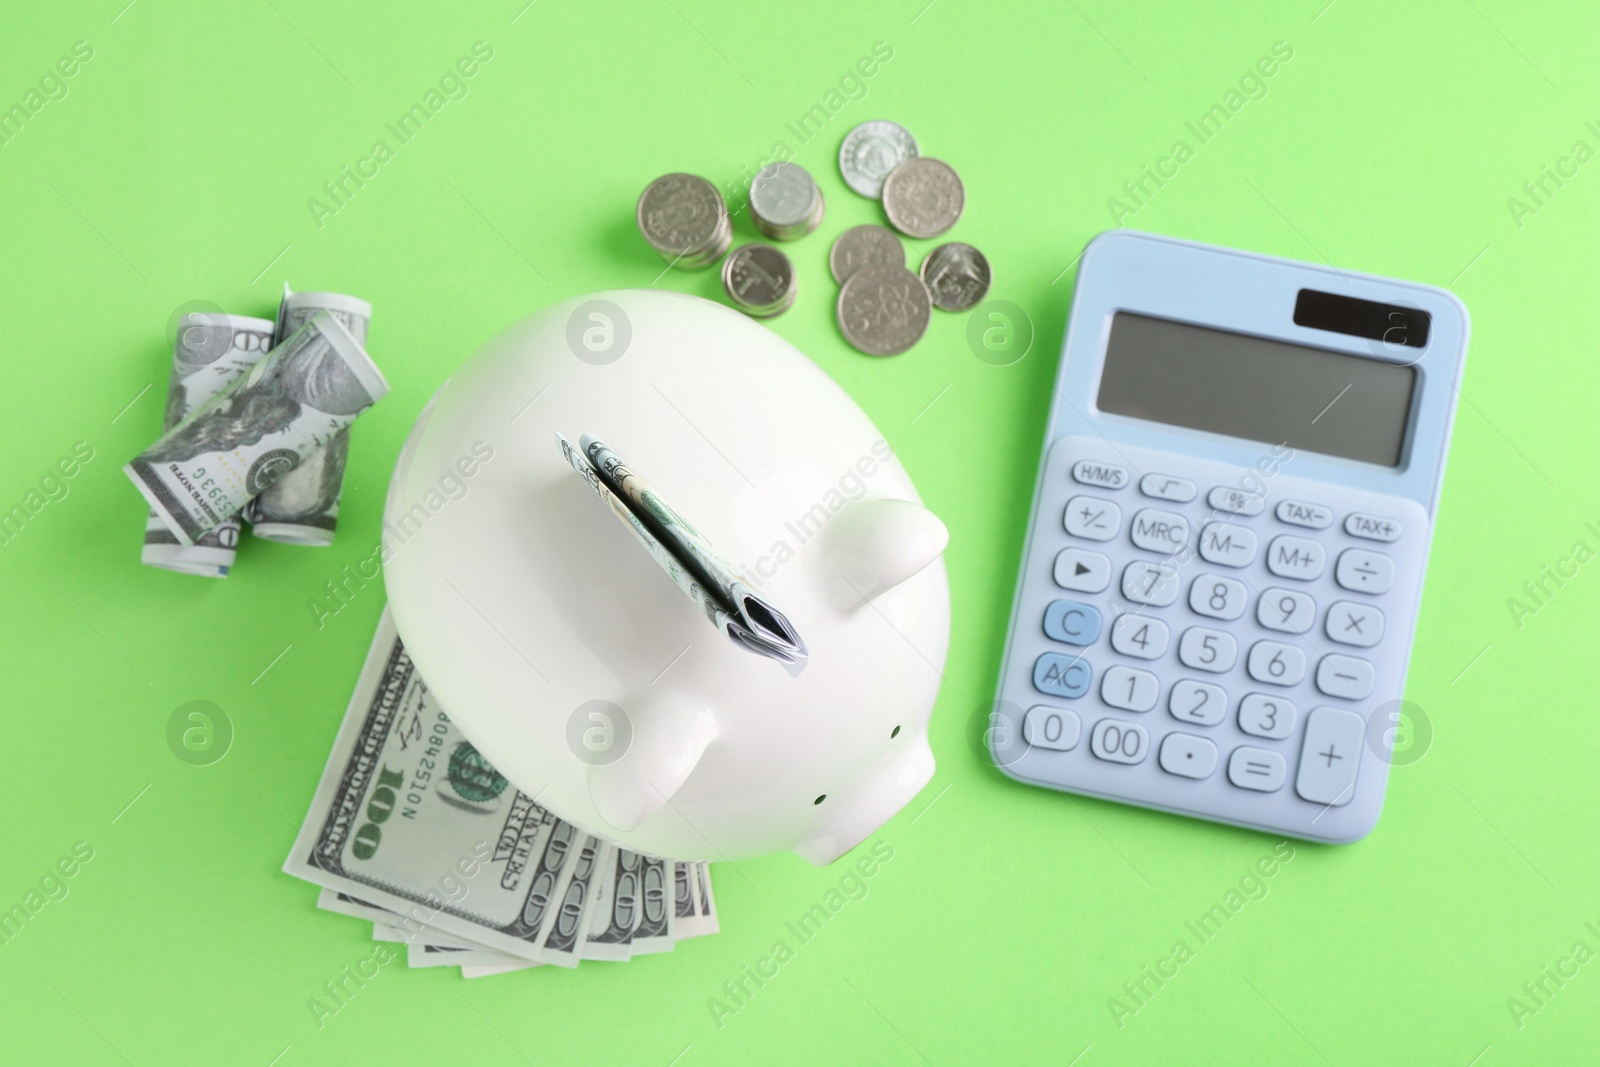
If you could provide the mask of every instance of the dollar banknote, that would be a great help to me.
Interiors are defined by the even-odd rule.
[[[715,905],[710,893],[709,864],[666,860],[668,866],[690,874],[687,880],[692,896],[692,915],[679,907],[672,920],[670,943],[654,943],[648,939],[635,949],[634,940],[651,909],[646,899],[647,857],[611,845],[612,857],[600,863],[601,880],[587,923],[587,943],[582,955],[585,959],[628,960],[635,954],[669,948],[677,941],[718,932]],[[464,978],[474,978],[502,974],[534,965],[522,960],[475,961],[458,956]]]
[[[243,514],[254,536],[268,540],[299,545],[320,546],[332,544],[338,516],[349,443],[349,429],[336,433],[330,440],[248,503]],[[286,284],[275,327],[275,338],[279,343],[319,312],[326,311],[340,322],[362,348],[366,348],[372,309],[368,302],[343,294],[323,292],[291,292]]]
[[[672,861],[647,856],[642,858],[640,884],[639,921],[628,944],[633,955],[670,951],[675,941],[675,913],[671,901]]]
[[[239,512],[243,505],[347,427],[361,413],[387,393],[387,383],[366,353],[330,314],[318,314],[210,400],[196,408],[123,469],[181,543],[189,546]]]
[[[640,875],[643,858],[639,853],[619,847],[601,878],[595,902],[595,912],[588,925],[584,954],[586,958],[609,960],[626,960],[631,958],[631,939],[639,921]]]
[[[722,558],[702,535],[596,436],[582,435],[577,449],[558,432],[556,438],[564,457],[635,536],[684,594],[703,612],[708,620],[740,647],[780,662],[791,675],[799,675],[808,660],[807,647],[792,624],[771,602],[757,595],[733,565]]]
[[[648,857],[626,850],[560,819],[509,783],[449,721],[410,659],[386,609],[305,821],[284,870],[321,887],[318,907],[372,921],[375,939],[404,942],[419,964],[436,965],[452,949],[451,965],[517,968],[546,963],[573,968],[582,959],[626,960],[636,953],[669,949],[677,940],[715,927],[680,928],[670,897],[679,867],[690,869],[692,885],[710,886],[706,865]]]
[[[271,347],[274,325],[263,319],[203,311],[183,315],[176,324],[171,370],[162,430],[171,429],[198,406],[210,400],[259,361]],[[200,537],[194,545],[182,545],[156,511],[152,510],[147,515],[141,559],[145,564],[187,574],[221,578],[227,575],[234,562],[240,529],[238,519],[228,520]]]

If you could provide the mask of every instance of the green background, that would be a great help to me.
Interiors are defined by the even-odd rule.
[[[509,1063],[615,1058],[637,1063],[846,1062],[1594,1063],[1600,1038],[1600,960],[1587,963],[1519,1026],[1506,1002],[1600,929],[1595,636],[1600,619],[1600,563],[1588,563],[1519,626],[1507,602],[1582,541],[1600,549],[1594,333],[1600,163],[1588,161],[1519,217],[1508,201],[1581,142],[1600,150],[1594,6],[1303,0],[1188,9],[1092,0],[1019,6],[961,0],[764,5],[675,0],[359,4],[103,2],[6,6],[0,22],[0,105],[10,107],[80,39],[95,55],[0,153],[0,291],[7,344],[0,408],[0,511],[20,502],[79,440],[95,457],[0,550],[6,772],[0,776],[0,909],[18,902],[81,840],[95,855],[0,953],[0,1058],[14,1063]],[[388,966],[319,1030],[306,1001],[372,950],[364,923],[314,909],[315,889],[280,874],[383,605],[372,587],[319,631],[307,603],[342,566],[371,554],[390,465],[422,402],[484,339],[536,308],[589,290],[648,285],[719,297],[716,273],[665,272],[632,223],[638,191],[669,169],[740,183],[784,141],[829,198],[823,229],[794,245],[800,299],[773,324],[862,403],[951,529],[952,649],[932,727],[936,780],[877,835],[895,858],[736,1014],[716,1024],[707,1005],[842,876],[784,855],[713,868],[724,932],[630,964],[462,981],[454,970]],[[1020,786],[979,762],[968,737],[993,690],[1077,253],[1113,220],[1108,200],[1182,138],[1196,155],[1125,224],[1152,231],[1452,287],[1475,325],[1407,693],[1434,728],[1425,758],[1392,773],[1386,814],[1370,839],[1346,848],[1303,846],[1205,946],[1185,930],[1277,845],[1271,837]],[[324,551],[246,541],[225,583],[140,567],[143,503],[117,468],[157,435],[170,355],[163,328],[177,306],[196,299],[268,316],[282,281],[364,295],[376,306],[370,345],[394,392],[356,427],[338,542]],[[969,207],[952,234],[989,254],[999,297],[1024,307],[1037,334],[1025,359],[996,368],[968,349],[965,316],[938,313],[922,344],[894,360],[861,357],[837,336],[825,256],[833,235],[876,214],[839,181],[835,153],[847,129],[873,117],[898,120],[965,178]],[[306,204],[480,39],[495,55],[443,111],[319,228]],[[225,759],[193,768],[168,751],[167,717],[193,698],[219,703],[236,731]],[[1208,145],[1184,130],[1280,40],[1294,55]],[[807,144],[788,129],[882,40],[894,52]],[[1183,939],[1196,954],[1120,1028],[1107,1002]]]

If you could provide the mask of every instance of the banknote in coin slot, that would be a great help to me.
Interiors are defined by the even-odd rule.
[[[734,565],[718,554],[711,544],[614,451],[597,437],[583,434],[577,447],[557,432],[556,439],[563,456],[707,620],[740,648],[776,660],[794,677],[802,672],[810,655],[802,638],[782,611],[755,592],[755,585]]]

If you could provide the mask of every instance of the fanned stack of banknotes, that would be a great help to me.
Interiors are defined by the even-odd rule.
[[[387,384],[365,350],[372,309],[366,301],[333,292],[291,292],[286,285],[276,321],[216,312],[191,312],[178,319],[162,438],[123,468],[150,504],[141,559],[147,564],[197,576],[226,577],[234,562],[243,519],[256,537],[286,543],[318,546],[331,544],[337,522],[351,421],[388,392]]]
[[[574,968],[582,960],[618,961],[669,950],[681,939],[719,932],[708,864],[664,859],[626,850],[561,819],[513,786],[463,737],[440,708],[406,651],[386,609],[305,821],[283,870],[323,888],[317,906],[372,922],[374,940],[405,943],[410,967],[458,966],[468,979],[548,964]]]

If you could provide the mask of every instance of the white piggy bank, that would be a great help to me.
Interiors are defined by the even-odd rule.
[[[836,384],[782,337],[726,307],[685,295],[631,289],[572,300],[522,321],[492,341],[440,391],[419,419],[396,465],[385,513],[383,566],[395,623],[423,678],[457,726],[513,784],[564,818],[629,848],[678,859],[733,860],[788,848],[818,865],[834,861],[904,807],[934,774],[926,730],[948,648],[949,610],[944,525],[926,509],[882,434]],[[796,678],[776,662],[736,647],[699,612],[561,456],[555,432],[603,438],[791,620],[809,648],[809,662]]]

